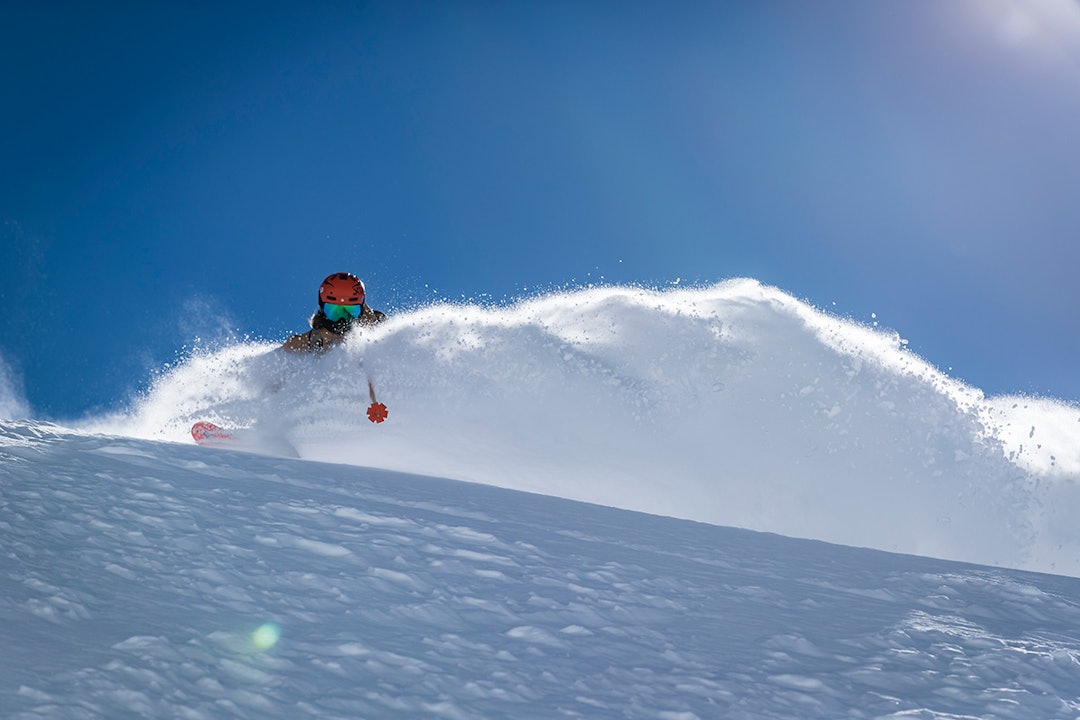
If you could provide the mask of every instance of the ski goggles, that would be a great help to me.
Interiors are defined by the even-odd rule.
[[[361,314],[362,310],[362,304],[352,305],[343,305],[339,304],[325,303],[323,307],[323,314],[332,322],[358,318]]]

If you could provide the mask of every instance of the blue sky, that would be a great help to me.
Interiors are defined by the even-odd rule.
[[[661,286],[750,275],[840,314],[894,328],[929,361],[989,393],[1032,392],[1079,401],[1080,285],[1075,280],[1080,254],[1080,8],[1074,0],[824,1],[819,2],[203,3],[3,3],[0,27],[0,239],[0,355],[20,379],[35,415],[61,419],[116,406],[198,338],[219,341],[227,331],[274,340],[304,328],[322,276],[347,269],[365,278],[372,306],[392,312],[440,298],[504,300],[546,289],[598,281]]]

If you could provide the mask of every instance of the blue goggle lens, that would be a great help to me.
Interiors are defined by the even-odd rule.
[[[323,312],[330,321],[335,322],[348,319],[354,319],[360,316],[362,309],[362,305],[344,305],[325,303],[323,308]]]

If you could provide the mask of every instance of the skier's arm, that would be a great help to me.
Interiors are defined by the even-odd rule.
[[[307,352],[310,350],[309,345],[309,333],[298,334],[290,336],[282,345],[281,349],[287,352]]]
[[[282,345],[282,349],[288,352],[298,352],[319,353],[324,352],[330,348],[343,342],[344,336],[336,334],[325,328],[316,328],[308,332],[292,336]]]
[[[380,323],[386,319],[385,313],[375,310],[364,304],[362,310],[360,318],[361,324],[366,325],[372,325]]]

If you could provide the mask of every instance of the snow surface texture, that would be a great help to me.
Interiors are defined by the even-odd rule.
[[[193,356],[161,376],[143,402],[129,414],[88,424],[95,431],[191,443],[188,430],[196,419],[255,429],[269,453],[359,465],[466,480],[676,517],[891,551],[1075,575],[1080,568],[1080,409],[1057,402],[1017,397],[991,398],[950,378],[907,350],[899,335],[823,313],[781,291],[749,279],[702,288],[660,291],[607,287],[544,296],[506,308],[444,304],[401,314],[321,359],[286,357],[269,344],[242,344]],[[368,372],[390,411],[390,422],[373,427],[366,418]]]
[[[649,720],[868,718],[1077,718],[1080,704],[1080,580],[858,549],[636,513],[481,485],[347,466],[81,433],[31,422],[0,424],[0,716],[8,720],[176,718],[184,720],[418,718],[638,718]]]

